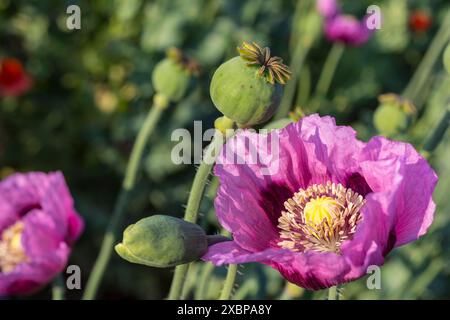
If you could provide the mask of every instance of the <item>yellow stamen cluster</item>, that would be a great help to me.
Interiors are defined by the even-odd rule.
[[[257,43],[250,44],[245,41],[242,46],[237,48],[238,51],[242,59],[246,60],[248,66],[259,66],[258,75],[263,76],[264,75],[268,82],[274,85],[276,80],[279,84],[284,84],[290,79],[291,73],[289,67],[283,64],[283,60],[279,57],[275,56],[271,57],[271,53],[268,47],[261,48]]]
[[[18,264],[29,261],[26,255],[21,243],[22,235],[24,228],[24,224],[19,221],[3,231],[0,240],[0,273],[8,273],[14,270],[14,269]]]
[[[301,189],[285,202],[286,211],[282,212],[279,220],[280,238],[283,240],[278,243],[280,247],[300,252],[311,250],[322,252],[331,252],[340,253],[340,247],[344,240],[350,239],[356,230],[356,227],[362,217],[360,213],[361,209],[365,202],[363,197],[349,188],[345,188],[344,185],[328,182],[324,185],[313,185],[305,189]]]

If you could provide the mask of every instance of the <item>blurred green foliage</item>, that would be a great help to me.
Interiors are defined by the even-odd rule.
[[[156,212],[181,217],[194,172],[194,166],[174,165],[170,160],[172,130],[178,128],[193,129],[193,120],[202,120],[204,129],[211,127],[218,114],[209,99],[209,83],[212,73],[224,60],[236,55],[235,47],[245,40],[269,45],[274,53],[289,62],[297,41],[311,41],[310,25],[317,22],[313,15],[296,9],[304,1],[284,0],[184,0],[126,1],[0,0],[0,57],[12,56],[20,59],[34,78],[34,88],[21,98],[4,98],[0,100],[0,177],[15,171],[63,171],[75,199],[77,208],[86,221],[86,229],[71,258],[71,262],[82,266],[84,283],[97,253],[103,232],[112,210],[133,140],[151,104],[153,92],[150,77],[153,67],[164,55],[164,51],[171,46],[182,48],[202,65],[203,71],[196,87],[187,98],[166,113],[151,141],[143,166],[143,171],[129,208],[124,226]],[[383,28],[364,47],[347,49],[339,66],[325,105],[327,112],[337,117],[338,123],[352,125],[363,140],[377,134],[371,122],[379,93],[402,91],[419,63],[441,21],[447,0],[377,1],[348,1],[343,1],[345,11],[362,16],[369,4],[379,4],[385,14]],[[450,202],[447,194],[450,187],[450,140],[448,133],[431,160],[441,179],[434,197],[439,207],[431,231],[421,240],[395,251],[382,269],[382,290],[367,290],[365,278],[345,286],[344,297],[349,299],[450,298],[450,270],[448,266],[450,251]],[[128,264],[114,255],[100,293],[100,298],[162,298],[166,296],[172,273],[171,269],[156,269]],[[288,286],[276,271],[261,265],[251,264],[241,268],[235,298],[290,298],[315,299],[324,297],[323,292],[308,292]],[[398,138],[412,142],[419,148],[442,114],[449,97],[450,78],[439,62],[422,97],[425,102],[409,134]],[[297,103],[304,104],[318,77],[331,45],[319,34],[314,42],[301,75],[296,99]],[[212,272],[211,278],[205,285],[204,297],[216,299],[226,268],[205,269],[205,264],[197,262],[191,270],[201,279],[202,273]],[[417,34],[408,29],[408,19],[411,8],[431,11],[433,24],[428,32]],[[68,31],[66,27],[66,9],[72,3],[81,7],[81,30]],[[211,233],[218,230],[210,196],[202,205],[203,223]],[[69,298],[80,298],[80,292],[69,292]],[[192,285],[186,295],[199,294]],[[48,289],[40,293],[38,297],[48,297]]]

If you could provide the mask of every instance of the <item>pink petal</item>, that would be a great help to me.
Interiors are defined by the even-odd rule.
[[[389,190],[395,194],[391,205],[393,209],[395,217],[395,231],[396,241],[395,246],[399,246],[415,240],[426,232],[432,222],[435,209],[435,204],[432,198],[432,194],[436,185],[438,179],[436,174],[428,164],[426,160],[409,144],[400,142],[394,142],[382,137],[374,137],[367,145],[362,156],[365,160],[361,165],[365,171],[365,175],[369,184],[377,185],[382,190]],[[372,169],[374,162],[396,162],[381,172],[373,172]]]

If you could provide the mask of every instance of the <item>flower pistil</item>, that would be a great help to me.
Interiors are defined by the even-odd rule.
[[[21,241],[24,228],[23,222],[19,221],[3,231],[0,241],[0,273],[8,273],[15,269],[18,264],[28,261],[28,258],[23,248]]]
[[[343,241],[350,239],[355,232],[356,228],[362,217],[360,213],[361,209],[365,202],[364,198],[356,192],[349,188],[345,188],[342,184],[331,183],[329,180],[325,185],[321,184],[319,185],[315,184],[305,189],[301,189],[291,198],[284,203],[286,211],[282,211],[279,221],[280,237],[282,241],[278,242],[279,246],[293,251],[300,252],[312,250],[322,252],[331,252],[340,253],[340,247]]]

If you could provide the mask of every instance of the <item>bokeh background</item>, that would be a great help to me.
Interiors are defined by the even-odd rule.
[[[202,72],[196,87],[183,101],[166,112],[150,142],[138,184],[127,212],[125,226],[151,214],[160,213],[181,216],[195,170],[194,165],[174,165],[170,160],[172,130],[179,128],[193,129],[193,120],[202,120],[204,129],[211,127],[215,118],[220,115],[209,99],[209,82],[214,71],[222,62],[236,54],[236,47],[243,41],[254,41],[268,46],[288,64],[298,41],[311,40],[312,46],[301,72],[294,105],[303,106],[315,84],[331,46],[320,32],[313,32],[308,16],[316,14],[310,0],[155,0],[106,0],[86,1],[0,0],[0,58],[9,56],[19,59],[34,80],[32,90],[20,97],[0,98],[0,179],[16,171],[63,171],[75,200],[76,207],[87,223],[85,231],[75,248],[69,263],[80,265],[85,284],[93,264],[120,185],[132,143],[152,102],[153,90],[150,78],[153,67],[164,55],[165,50],[173,46],[180,47],[202,65]],[[377,95],[387,92],[402,92],[415,71],[442,21],[448,0],[415,0],[355,1],[343,0],[343,10],[362,18],[369,4],[379,4],[384,15],[383,27],[363,47],[347,48],[337,68],[328,97],[323,103],[339,124],[351,125],[357,130],[360,138],[366,140],[377,133],[372,123],[373,114],[378,104]],[[434,198],[439,207],[432,228],[423,239],[392,252],[382,270],[382,290],[367,290],[365,278],[347,285],[343,293],[345,299],[433,299],[450,298],[450,269],[448,265],[450,254],[450,132],[430,159],[440,178]],[[129,264],[114,253],[99,293],[101,299],[160,299],[167,295],[173,270],[151,268]],[[320,299],[326,293],[305,291],[286,284],[276,271],[262,265],[250,264],[240,267],[234,297],[243,299]],[[419,117],[406,134],[398,138],[412,143],[419,148],[441,117],[450,94],[450,81],[439,58],[425,89],[419,95]],[[197,283],[207,271],[213,273],[204,288],[207,298],[216,298],[226,272],[226,268],[206,268],[204,263],[196,263],[191,278]],[[82,13],[81,30],[68,31],[66,27],[66,8],[73,3],[79,5]],[[212,206],[212,194],[202,202],[202,223],[211,233],[218,230]],[[421,31],[411,29],[410,18],[415,9],[424,11],[431,19],[431,26]],[[29,298],[49,298],[51,291],[47,288]],[[68,298],[80,299],[81,291],[68,291]],[[188,297],[195,297],[198,291],[193,282]]]

